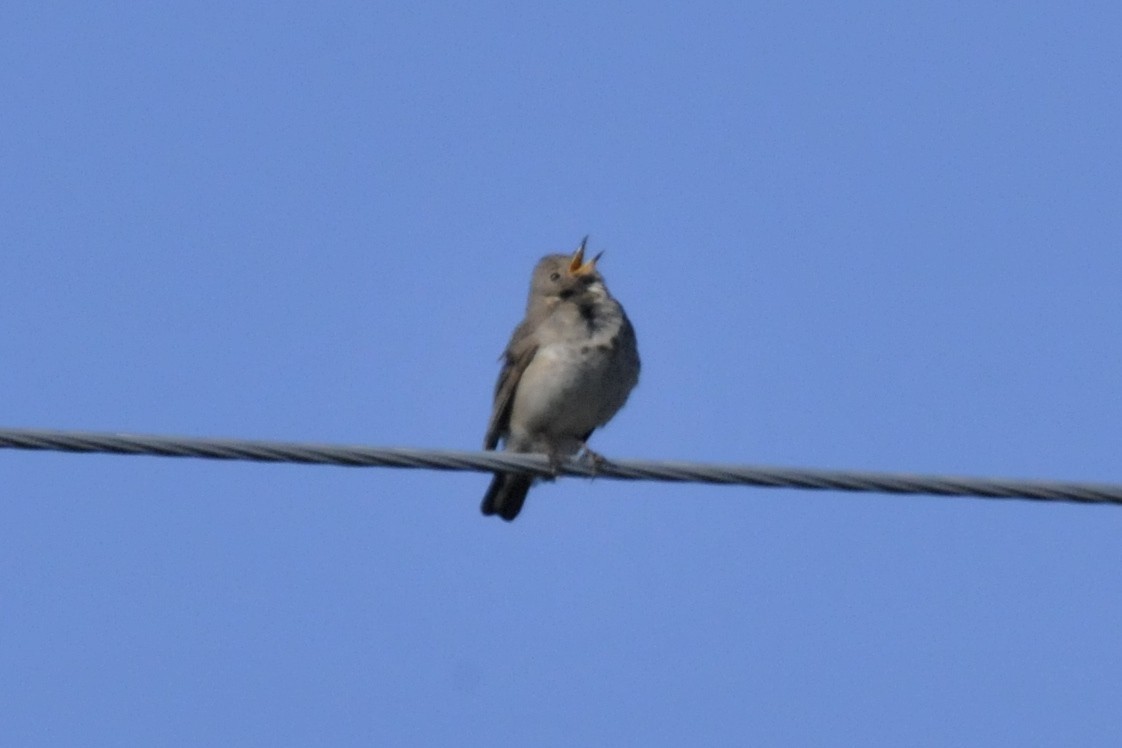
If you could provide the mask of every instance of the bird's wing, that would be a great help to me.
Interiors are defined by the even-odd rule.
[[[523,323],[516,330],[503,356],[504,363],[496,385],[493,409],[485,438],[484,448],[488,450],[495,449],[501,436],[508,431],[511,410],[518,385],[524,372],[538,350],[538,346],[534,335],[530,331],[529,326]]]

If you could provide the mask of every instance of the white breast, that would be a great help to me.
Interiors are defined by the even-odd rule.
[[[587,345],[553,344],[540,349],[523,374],[516,393],[511,413],[510,430],[516,441],[535,445],[536,450],[547,449],[570,451],[579,445],[579,439],[607,420],[623,402],[618,403],[605,415],[605,400],[611,396],[609,357],[604,350]]]
[[[509,424],[510,441],[523,451],[571,452],[579,448],[582,438],[594,429],[604,424],[622,407],[637,378],[638,362],[634,356],[633,337],[626,338],[631,347],[625,352],[619,336],[624,320],[622,311],[614,301],[605,299],[596,310],[596,324],[590,324],[580,316],[577,307],[562,308],[537,331],[540,346],[520,378],[512,405]]]

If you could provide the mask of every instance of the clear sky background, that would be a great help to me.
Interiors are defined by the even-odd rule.
[[[1115,3],[316,3],[58,3],[9,4],[0,14],[0,425],[456,449],[480,447],[501,350],[522,312],[531,268],[542,253],[571,250],[585,233],[638,331],[644,374],[627,407],[592,442],[605,456],[1122,482],[1122,12]],[[1122,514],[1118,508],[568,479],[537,488],[515,524],[479,516],[485,475],[2,451],[0,458],[0,734],[5,745],[1110,745],[1122,740]]]

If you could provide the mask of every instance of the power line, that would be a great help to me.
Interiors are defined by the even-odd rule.
[[[362,467],[389,467],[484,472],[505,471],[552,475],[544,455],[328,445],[249,440],[193,438],[86,432],[0,428],[0,448],[181,457]],[[707,464],[663,461],[612,460],[593,466],[578,460],[568,460],[560,465],[560,474],[604,478],[848,491],[1115,504],[1122,504],[1122,485],[938,476],[891,473]]]

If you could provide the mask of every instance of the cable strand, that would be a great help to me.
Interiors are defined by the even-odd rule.
[[[546,477],[553,475],[545,455],[332,445],[249,440],[195,438],[111,433],[0,428],[0,448],[83,453],[99,453],[363,467],[383,467],[485,472],[524,472]],[[1075,502],[1080,503],[1122,504],[1122,485],[922,475],[874,472],[707,464],[670,461],[611,460],[595,465],[571,458],[560,465],[559,474],[586,477],[815,490]]]

